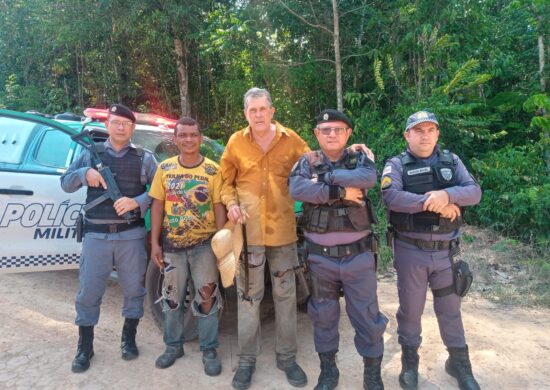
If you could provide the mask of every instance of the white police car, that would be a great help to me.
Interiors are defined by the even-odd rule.
[[[77,269],[82,245],[76,242],[75,221],[85,202],[86,188],[81,189],[73,193],[66,193],[61,189],[59,178],[81,151],[81,146],[72,141],[71,136],[86,128],[91,131],[96,140],[106,139],[107,135],[104,125],[99,122],[86,123],[75,121],[78,117],[67,117],[72,120],[54,120],[36,115],[5,110],[0,111],[0,273]],[[159,162],[178,153],[178,149],[172,141],[173,130],[167,128],[174,125],[176,121],[150,114],[137,114],[138,123],[132,141],[152,151]],[[147,275],[148,296],[155,320],[160,323],[162,319],[159,305],[151,305],[159,295],[162,279],[158,268],[151,263]],[[205,137],[201,152],[218,162],[224,147]],[[90,118],[100,120],[106,118],[107,110],[87,109],[84,113]],[[186,332],[186,337],[191,338],[192,334]],[[194,327],[189,322],[189,330]]]

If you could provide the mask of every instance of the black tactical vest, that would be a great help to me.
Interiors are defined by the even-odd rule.
[[[417,194],[424,194],[430,191],[439,190],[451,187],[456,184],[456,165],[451,152],[447,150],[437,151],[438,157],[432,165],[428,165],[423,160],[418,159],[408,152],[403,152],[400,156],[403,168],[403,190]],[[462,224],[462,218],[460,217],[451,222],[449,218],[443,218],[440,214],[429,211],[423,211],[418,213],[412,214],[390,211],[389,219],[392,226],[399,232],[417,232],[422,233],[429,232],[442,234],[450,233],[459,228]]]
[[[96,143],[97,150],[103,164],[109,167],[113,173],[116,181],[123,196],[133,198],[145,192],[146,188],[143,178],[142,166],[144,151],[142,148],[130,148],[128,152],[122,157],[118,158],[111,155],[106,151],[103,143]],[[114,208],[112,200],[108,199],[91,208],[86,213],[86,218],[93,219],[102,219],[111,220],[122,219],[117,214]],[[86,204],[101,196],[106,191],[101,187],[88,187],[87,193]],[[136,211],[139,217],[139,208]]]
[[[303,202],[303,212],[300,221],[300,225],[305,231],[318,233],[339,232],[371,230],[371,225],[377,223],[376,217],[373,211],[370,199],[365,195],[365,204],[361,206],[338,200],[330,204],[314,204]],[[346,169],[351,170],[356,168],[358,163],[362,163],[362,159],[367,157],[359,153],[347,153],[346,157],[340,160],[333,165],[324,163],[320,152],[314,152],[319,154],[319,158],[311,164],[311,173],[318,176],[318,181],[324,182],[324,175],[336,169]]]

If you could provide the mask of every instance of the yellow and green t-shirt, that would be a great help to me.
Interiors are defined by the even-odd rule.
[[[206,157],[198,166],[189,168],[182,166],[179,162],[177,155],[164,161],[158,167],[153,182],[149,191],[151,198],[165,201],[165,208],[162,232],[163,249],[168,252],[184,249],[199,244],[210,237],[216,230],[215,217],[213,204],[221,203],[220,194],[222,183],[221,174],[219,165]]]

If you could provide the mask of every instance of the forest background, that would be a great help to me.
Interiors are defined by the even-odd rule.
[[[437,113],[441,126],[441,145],[460,155],[485,191],[480,205],[467,211],[468,223],[491,228],[536,247],[543,258],[536,267],[550,278],[550,266],[547,255],[550,238],[550,102],[547,91],[548,59],[550,55],[550,0],[440,0],[393,1],[381,0],[235,0],[217,1],[195,0],[0,0],[0,107],[19,111],[34,110],[49,113],[72,111],[80,114],[85,107],[103,107],[121,101],[138,111],[158,113],[176,118],[186,114],[198,119],[208,135],[225,143],[232,133],[246,124],[242,111],[244,91],[253,86],[266,88],[272,93],[277,120],[297,131],[313,147],[317,146],[312,133],[315,115],[324,108],[340,108],[354,120],[353,142],[366,143],[375,153],[380,171],[386,159],[404,150],[403,130],[407,116],[423,108]],[[376,191],[372,191],[381,219],[385,216]]]

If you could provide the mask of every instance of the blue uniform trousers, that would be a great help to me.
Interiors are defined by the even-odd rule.
[[[98,323],[102,298],[105,291],[108,279],[115,265],[117,271],[118,279],[124,298],[122,317],[136,319],[142,318],[144,312],[143,304],[146,293],[144,281],[147,265],[147,257],[145,245],[145,238],[122,240],[115,240],[101,239],[88,235],[84,238],[80,264],[79,281],[80,285],[75,304],[77,314],[75,322],[77,326],[94,326]]]
[[[424,310],[428,285],[432,289],[438,289],[446,287],[452,284],[452,272],[448,249],[431,251],[419,249],[415,246],[396,239],[394,243],[394,266],[397,271],[398,280],[397,282],[400,305],[396,315],[398,326],[398,341],[401,345],[412,346],[419,346],[421,342],[421,317]],[[455,347],[460,348],[466,345],[460,309],[462,299],[454,293],[443,297],[434,297],[434,309],[438,322],[440,334],[446,347]]]
[[[377,282],[374,255],[370,252],[364,252],[353,256],[338,258],[333,258],[312,254],[308,255],[309,270],[319,278],[342,286],[346,305],[346,311],[356,332],[354,340],[357,351],[361,356],[374,358],[382,356],[384,351],[383,336],[388,320],[379,310],[377,295]],[[325,298],[311,296],[308,305],[308,313],[314,327],[314,340],[316,351],[320,353],[337,350],[339,345],[339,333],[338,328],[340,316],[340,305],[338,299]]]

